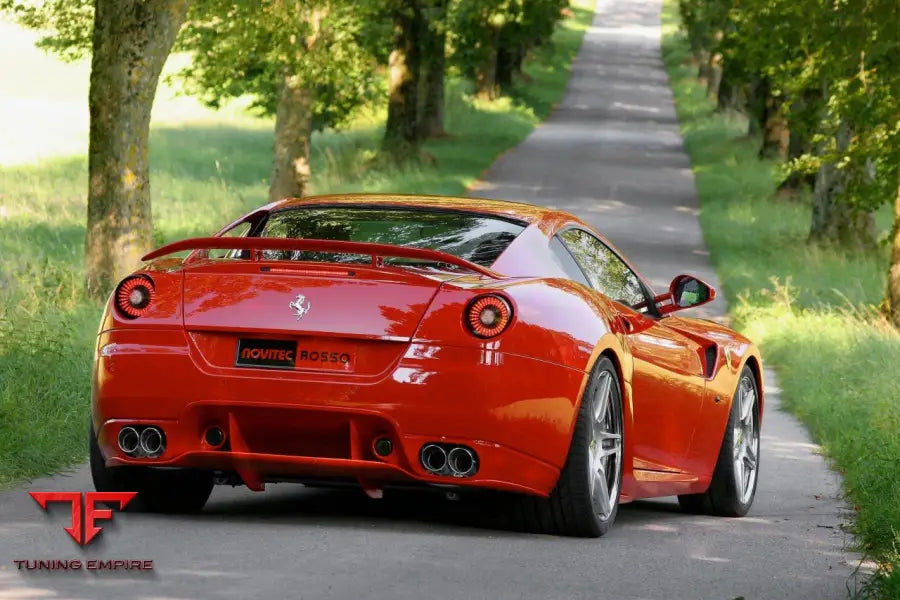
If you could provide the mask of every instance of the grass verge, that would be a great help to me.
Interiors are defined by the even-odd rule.
[[[0,168],[0,488],[83,461],[86,453],[92,347],[101,307],[85,299],[82,289],[87,156],[49,159],[36,164]],[[562,96],[571,66],[593,14],[593,0],[573,0],[572,14],[558,25],[551,44],[540,50],[526,66],[526,77],[508,95],[488,104],[474,100],[465,81],[450,81],[446,102],[446,127],[450,137],[426,143],[425,150],[435,161],[400,169],[371,168],[381,135],[378,106],[347,131],[319,133],[313,137],[313,193],[353,191],[460,194],[505,150],[522,141]],[[153,127],[150,138],[155,239],[159,243],[212,232],[239,215],[266,202],[271,155],[272,121],[225,114],[218,123],[207,115],[201,122]]]
[[[900,599],[900,333],[891,328],[874,312],[886,288],[887,250],[863,255],[809,245],[806,241],[812,208],[808,201],[776,200],[776,165],[757,159],[758,140],[746,138],[746,121],[716,113],[691,64],[689,45],[678,29],[677,2],[665,0],[663,50],[687,151],[691,157],[701,204],[701,223],[717,272],[721,278],[736,326],[761,344],[766,361],[778,369],[784,405],[801,418],[842,474],[845,492],[858,510],[855,528],[862,552],[881,566],[860,592],[861,597]],[[886,227],[889,214],[878,214],[880,224]]]

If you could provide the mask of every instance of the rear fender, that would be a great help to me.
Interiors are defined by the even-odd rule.
[[[156,261],[129,275],[128,277],[141,276],[149,277],[153,283],[153,298],[144,315],[136,318],[127,318],[115,305],[115,297],[118,284],[110,295],[102,315],[95,344],[92,369],[92,423],[96,432],[102,423],[96,419],[98,414],[96,409],[99,389],[103,376],[101,362],[112,360],[117,353],[121,351],[134,353],[143,351],[143,342],[126,344],[104,343],[104,339],[108,339],[107,331],[127,329],[146,331],[152,336],[168,336],[176,332],[177,348],[183,347],[187,351],[187,340],[183,336],[182,289],[183,274],[175,265],[180,265],[181,259]]]
[[[144,315],[136,318],[127,318],[115,305],[115,296],[118,284],[111,294],[102,317],[98,333],[117,328],[148,328],[162,329],[181,328],[183,324],[182,301],[183,272],[168,263],[172,261],[159,261],[160,264],[154,263],[129,275],[126,279],[136,276],[149,277],[153,284],[153,298]],[[176,259],[178,266],[181,259]]]
[[[566,441],[554,463],[563,466],[590,373],[603,354],[609,356],[616,365],[622,390],[626,437],[632,429],[631,375],[633,370],[632,361],[622,345],[620,334],[611,325],[614,321],[606,304],[580,285],[564,279],[515,279],[502,282],[486,282],[477,278],[463,278],[443,284],[423,318],[413,341],[424,344],[480,348],[484,360],[502,361],[504,354],[521,356],[575,370],[581,373],[579,385],[559,390],[559,394],[569,399],[573,410],[568,420]],[[510,324],[504,332],[494,338],[480,339],[470,331],[464,320],[465,311],[472,299],[483,294],[497,294],[507,299],[512,307],[513,316]],[[626,487],[622,489],[627,496],[631,490],[631,455],[626,446],[624,459]]]
[[[621,357],[621,346],[610,328],[611,317],[603,305],[595,300],[590,293],[575,283],[561,279],[521,279],[502,282],[487,282],[473,278],[462,278],[443,284],[422,319],[416,332],[414,342],[439,345],[480,348],[487,351],[512,354],[547,362],[588,373],[603,350],[611,349]],[[473,299],[484,294],[496,294],[508,300],[512,308],[511,324],[500,334],[488,339],[478,337],[470,331],[464,320],[466,308]]]
[[[486,355],[493,355],[495,360],[502,360],[502,354],[513,354],[570,368],[583,373],[579,389],[562,390],[572,401],[574,412],[569,433],[572,431],[590,373],[602,355],[609,355],[616,365],[624,397],[626,426],[630,427],[632,412],[630,386],[634,364],[622,345],[620,335],[609,325],[614,321],[606,305],[581,286],[565,279],[530,279],[510,280],[499,285],[493,282],[488,285],[464,278],[443,284],[416,332],[415,341],[427,344],[477,347]],[[498,294],[509,300],[513,310],[513,318],[506,330],[495,338],[485,339],[476,337],[464,322],[464,311],[472,299],[483,294]]]

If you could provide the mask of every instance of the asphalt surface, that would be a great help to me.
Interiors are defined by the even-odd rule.
[[[838,480],[798,422],[778,410],[778,390],[767,372],[768,402],[763,422],[761,475],[756,501],[748,518],[726,519],[681,514],[673,498],[623,505],[612,533],[596,541],[516,533],[506,528],[501,510],[475,501],[449,502],[440,497],[416,495],[374,502],[355,494],[280,484],[259,495],[240,489],[218,487],[204,513],[190,518],[117,513],[96,541],[82,550],[63,532],[70,515],[63,505],[44,514],[25,491],[92,490],[86,467],[0,494],[0,598],[350,598],[518,598],[713,599],[843,599],[857,558],[843,549],[852,541],[841,529],[848,515],[838,496]],[[698,207],[689,160],[685,155],[659,50],[659,0],[600,0],[595,21],[576,60],[567,94],[557,110],[524,143],[500,159],[472,194],[532,202],[573,211],[599,228],[636,263],[657,289],[664,289],[673,275],[690,271],[716,285],[697,220]],[[13,559],[153,559],[153,572],[32,572],[16,570]],[[725,311],[720,301],[699,314],[719,318]]]

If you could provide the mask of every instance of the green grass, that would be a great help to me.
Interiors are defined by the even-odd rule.
[[[86,454],[92,346],[102,306],[86,300],[82,291],[84,228],[87,179],[86,129],[87,61],[66,65],[31,48],[35,36],[0,22],[0,62],[16,66],[5,71],[0,106],[0,268],[0,488],[81,462]],[[552,43],[536,54],[526,68],[528,77],[507,96],[490,103],[473,100],[466,82],[453,80],[448,84],[446,122],[449,138],[427,142],[424,151],[434,159],[404,168],[372,168],[380,137],[384,107],[372,107],[345,132],[326,131],[313,136],[313,193],[352,191],[461,194],[499,154],[523,140],[562,95],[573,59],[592,17],[593,0],[574,0],[572,16],[559,24]],[[150,142],[154,235],[158,244],[186,236],[208,234],[267,200],[273,121],[244,114],[239,103],[217,114],[163,85],[156,102]],[[45,157],[40,163],[22,164],[33,157]]]
[[[809,200],[776,200],[776,165],[757,160],[758,140],[745,138],[746,121],[717,113],[696,79],[686,39],[678,32],[676,2],[666,0],[663,48],[687,150],[691,158],[701,202],[701,224],[737,327],[761,344],[766,363],[777,368],[785,405],[805,423],[841,473],[848,498],[859,509],[855,525],[861,551],[882,566],[860,595],[880,598],[900,599],[900,334],[879,317],[875,309],[886,291],[887,249],[866,255],[808,245],[806,241],[811,211]],[[891,216],[886,209],[877,214],[879,225],[885,230]]]

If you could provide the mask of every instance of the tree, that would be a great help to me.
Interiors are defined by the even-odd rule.
[[[455,3],[452,18],[453,44],[453,59],[464,75],[474,81],[477,95],[481,98],[489,100],[495,98],[497,94],[496,78],[497,48],[500,31],[508,15],[510,0],[459,0]]]
[[[424,22],[422,43],[421,88],[419,92],[421,108],[418,119],[419,134],[421,138],[440,137],[444,136],[444,87],[446,60],[447,22],[448,0],[430,0],[423,13]]]
[[[783,157],[785,136],[775,133],[783,128],[789,131],[786,187],[798,187],[812,179],[814,196],[809,240],[836,243],[853,248],[870,249],[876,245],[872,210],[892,200],[896,211],[885,305],[894,323],[900,325],[900,120],[900,4],[894,0],[860,0],[853,2],[828,0],[679,0],[684,24],[695,54],[711,47],[706,18],[711,6],[730,1],[725,32],[718,46],[724,57],[729,89],[724,93],[733,99],[735,86],[756,82],[748,98],[748,111],[762,131],[772,114],[783,116],[787,124],[776,119],[763,136],[763,153]],[[720,105],[730,103],[720,92]],[[780,104],[765,101],[770,97]]]
[[[507,5],[508,14],[501,29],[498,39],[496,74],[496,82],[501,89],[509,89],[513,83],[514,76],[521,74],[525,57],[532,48],[545,44],[551,37],[557,23],[561,17],[563,8],[569,4],[567,0],[523,0]]]
[[[496,98],[501,87],[507,87],[512,83],[513,75],[520,72],[528,50],[549,40],[567,2],[559,0],[459,0],[453,6],[451,19],[453,36],[453,61],[466,76],[474,80],[478,97],[490,100]]]
[[[784,98],[778,94],[770,92],[763,97],[762,142],[760,150],[760,158],[775,159],[782,161],[788,160],[790,133],[788,120],[785,114]]]
[[[193,53],[192,63],[181,72],[187,89],[215,108],[228,98],[251,95],[259,112],[275,115],[272,174],[270,180],[269,201],[302,196],[307,192],[310,175],[310,141],[313,130],[342,124],[357,107],[372,95],[375,83],[374,58],[364,43],[368,31],[365,24],[371,5],[344,0],[272,0],[266,1],[198,0],[193,6],[177,49]]]
[[[896,122],[894,109],[900,88],[897,82],[897,3],[892,0],[862,0],[852,3],[829,0],[680,0],[686,28],[695,50],[722,54],[730,88],[718,96],[724,106],[739,95],[732,91],[739,86],[747,90],[745,103],[751,134],[761,137],[760,156],[788,161],[786,186],[802,186],[805,181],[813,181],[813,206],[809,239],[860,248],[871,248],[875,238],[871,211],[891,197],[883,182],[890,180],[894,162],[885,135],[885,125]],[[723,27],[719,19],[724,13],[726,23]],[[710,32],[723,31],[721,37]]]
[[[783,85],[789,95],[808,103],[810,96],[804,94],[818,85],[820,96],[812,104],[818,106],[818,118],[813,128],[812,140],[815,151],[795,159],[791,165],[794,172],[817,172],[811,238],[865,249],[874,247],[876,238],[872,210],[894,198],[898,162],[897,136],[900,129],[900,63],[897,58],[900,47],[896,34],[900,21],[900,7],[891,0],[865,0],[853,5],[815,0],[806,0],[804,57],[786,70]]]
[[[28,26],[52,31],[39,44],[71,60],[89,52],[92,56],[89,95],[90,126],[89,137],[89,168],[85,275],[87,292],[93,297],[102,299],[116,282],[133,269],[143,254],[151,249],[152,241],[148,144],[151,110],[160,74],[186,14],[189,0],[53,0],[40,4],[8,0],[1,5]]]
[[[395,160],[402,160],[415,152],[421,139],[421,133],[419,127],[419,104],[418,95],[421,72],[421,39],[423,35],[424,23],[419,0],[392,0],[391,13],[393,26],[392,49],[389,60],[388,113],[382,145],[382,151]]]
[[[86,286],[89,294],[99,298],[138,264],[141,256],[153,247],[148,139],[152,107],[160,74],[186,14],[188,0],[97,0],[95,8],[89,100],[90,120],[89,147],[89,182],[86,249]]]
[[[679,0],[679,6],[688,35],[695,61],[698,66],[698,77],[703,84],[707,84],[711,95],[715,87],[717,93],[718,82],[713,80],[721,76],[721,64],[723,57],[719,50],[724,46],[721,42],[725,28],[728,24],[727,16],[730,5],[730,0]],[[718,69],[718,73],[713,72]]]
[[[788,165],[814,153],[815,149],[812,140],[819,122],[819,117],[824,111],[822,92],[818,89],[812,88],[797,91],[785,106],[789,125],[788,156]],[[788,168],[784,172],[785,177],[779,185],[779,192],[790,196],[800,192],[812,190],[815,184],[815,174]]]
[[[836,243],[848,248],[870,249],[874,246],[876,234],[873,215],[868,210],[845,200],[851,175],[848,169],[841,169],[825,159],[820,164],[814,178],[812,216],[809,237],[811,241],[831,243]],[[851,133],[846,126],[837,135],[837,143],[842,147],[846,147]]]
[[[748,134],[757,135],[762,139],[759,154],[760,158],[786,160],[788,156],[788,149],[790,132],[787,120],[784,113],[785,108],[783,99],[773,85],[772,79],[768,76],[762,75],[752,77],[747,87],[746,108],[748,119]]]
[[[893,323],[896,327],[900,328],[900,176],[898,176],[898,181],[897,192],[894,204],[894,220],[892,234],[892,245],[891,260],[888,275],[888,283],[886,299],[888,313]]]

